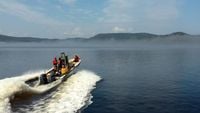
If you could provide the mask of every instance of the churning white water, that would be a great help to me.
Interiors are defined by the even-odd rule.
[[[7,78],[5,79],[0,80],[0,93],[1,91],[0,96],[0,113],[11,113],[11,107],[10,100],[13,99],[15,94],[18,93],[25,91],[28,91],[32,89],[24,83],[24,81],[36,76],[37,76],[44,72],[45,71],[35,71],[33,72],[28,72],[18,77]]]
[[[0,80],[0,112],[5,113],[19,112],[38,113],[46,112],[49,113],[75,113],[77,112],[84,107],[92,103],[91,98],[92,98],[91,91],[95,88],[96,84],[101,78],[93,72],[85,70],[83,70],[78,72],[70,77],[64,82],[54,91],[49,94],[43,96],[45,96],[49,98],[44,98],[37,100],[27,107],[23,108],[18,108],[19,111],[12,111],[12,107],[10,101],[10,99],[14,98],[15,93],[25,92],[23,91],[30,92],[34,92],[34,90],[24,83],[24,81],[31,78],[39,75],[45,71],[43,71],[29,72],[19,77],[8,78],[6,79]],[[45,88],[48,88],[48,84],[47,87]]]

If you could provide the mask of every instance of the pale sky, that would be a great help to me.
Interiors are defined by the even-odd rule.
[[[181,31],[191,34],[200,34],[200,0],[0,0],[0,34],[15,36],[27,36],[31,37],[52,38],[60,38],[83,37],[90,37],[96,34],[101,33],[123,33],[130,32],[132,33],[143,32],[159,34],[167,34],[172,32]]]

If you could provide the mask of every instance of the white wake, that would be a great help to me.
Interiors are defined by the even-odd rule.
[[[48,99],[42,99],[34,102],[33,104],[26,108],[20,109],[22,111],[17,111],[20,112],[27,112],[38,113],[42,112],[55,113],[75,113],[77,112],[84,107],[92,103],[91,98],[92,98],[91,91],[95,88],[96,84],[101,78],[93,72],[85,70],[82,70],[73,75],[66,80],[68,81],[63,82],[55,91],[48,95]],[[9,100],[14,97],[12,96],[17,92],[30,91],[28,90],[33,91],[28,86],[24,84],[24,81],[32,77],[37,76],[44,72],[45,71],[35,71],[37,72],[27,73],[19,77],[8,78],[6,79],[0,80],[0,92],[1,90],[0,97],[0,112],[5,113],[12,113],[11,108],[11,106]]]
[[[0,80],[0,113],[11,113],[11,107],[10,100],[13,99],[15,94],[18,93],[25,91],[31,90],[29,89],[31,88],[27,86],[24,82],[24,81],[36,76],[37,76],[44,72],[45,71],[36,71],[32,72],[28,72],[18,77],[7,78],[5,79]]]

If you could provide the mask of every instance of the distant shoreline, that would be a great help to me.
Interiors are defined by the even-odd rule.
[[[40,38],[30,37],[17,37],[4,35],[0,35],[0,42],[48,42],[61,41],[65,40],[66,41],[99,41],[121,41],[142,40],[146,40],[158,38],[171,38],[175,37],[182,38],[200,37],[200,35],[192,35],[182,32],[175,32],[173,33],[164,35],[160,35],[147,33],[101,33],[89,38],[75,38],[57,39]]]

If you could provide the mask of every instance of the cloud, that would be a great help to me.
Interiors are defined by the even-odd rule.
[[[177,18],[178,18],[179,12],[177,4],[177,0],[168,0],[163,2],[162,0],[153,0],[155,1],[150,4],[150,2],[148,6],[150,8],[146,9],[146,15],[149,19],[156,20],[156,21],[159,20],[163,21],[168,20],[173,20]]]
[[[43,36],[70,36],[81,36],[88,37],[95,33],[108,32],[148,32],[157,33],[170,32],[174,30],[174,24],[178,21],[180,13],[179,4],[178,0],[105,0],[94,2],[89,3],[92,7],[87,7],[88,3],[82,3],[84,1],[74,0],[51,0],[53,1],[38,0],[29,3],[28,0],[0,0],[0,16],[8,16],[8,18],[11,14],[16,24],[19,21],[21,28],[20,36],[22,32],[27,31],[27,34],[39,34]],[[10,26],[2,28],[2,32],[3,31],[11,32],[8,30],[18,31],[19,33],[19,28],[9,22],[11,19],[9,18],[7,22]],[[28,31],[26,26],[29,26]],[[6,25],[5,23],[1,25]]]
[[[65,36],[72,37],[81,37],[85,35],[84,32],[84,30],[80,27],[76,27],[72,28],[70,30],[66,31],[63,33]]]
[[[39,37],[47,37],[51,38],[60,37],[64,37],[63,32],[67,30],[70,30],[74,25],[72,22],[68,21],[60,21],[59,19],[49,15],[51,11],[47,12],[39,10],[37,9],[41,7],[39,4],[36,8],[21,1],[13,0],[2,1],[4,0],[0,1],[0,16],[4,16],[5,18],[9,18],[7,22],[7,25],[7,26],[4,26],[2,30],[3,30],[4,34],[16,36],[21,36],[23,35]],[[10,19],[10,14],[13,18],[14,21],[15,19],[15,23],[14,24],[10,24],[13,22],[8,22],[13,19]],[[20,24],[17,23],[19,20]],[[23,33],[26,32],[26,34]],[[6,25],[6,24],[2,24],[5,25]],[[28,25],[28,29],[27,27]]]
[[[179,15],[178,0],[108,0],[106,6],[103,10],[103,15],[99,18],[99,22],[104,25],[107,26],[111,27],[111,29],[116,26],[123,26],[124,29],[132,29],[136,30],[131,32],[159,32],[166,31],[166,29],[171,29],[168,27],[171,27],[170,24],[178,20]]]
[[[38,23],[38,24],[55,25],[60,25],[64,24],[59,22],[60,21],[55,20],[48,16],[43,13],[37,11],[32,9],[32,8],[27,5],[24,4],[16,1],[14,0],[9,0],[7,1],[0,1],[0,12],[14,16],[18,17],[29,22]]]
[[[134,8],[134,4],[131,4],[135,2],[132,2],[136,0],[108,0],[107,3],[107,7],[104,8],[103,11],[104,14],[103,17],[100,18],[100,21],[108,23],[115,23],[130,22],[134,21],[134,17],[132,16],[131,15],[132,12]]]
[[[123,28],[121,28],[117,26],[116,26],[114,27],[113,27],[112,31],[116,33],[123,32],[127,31]]]

